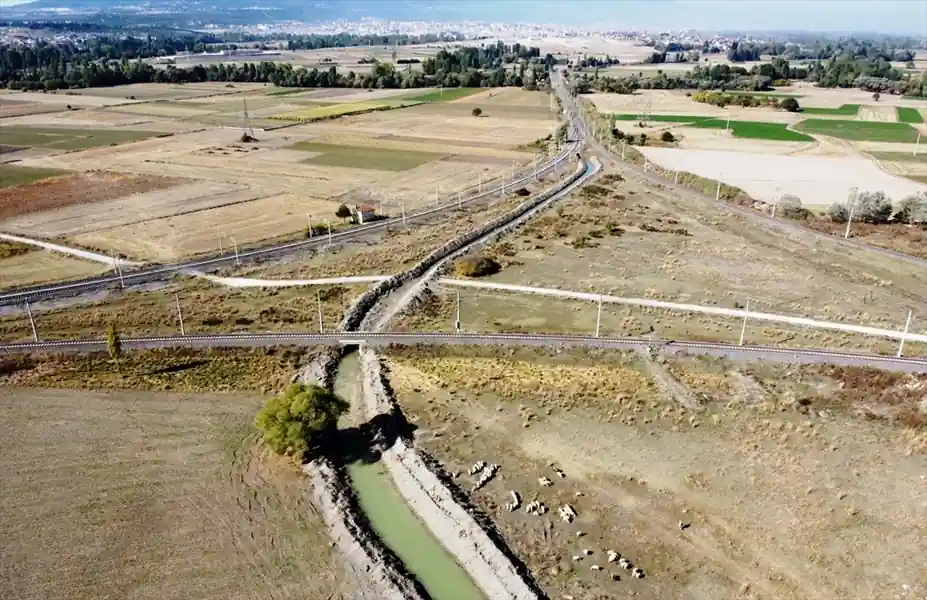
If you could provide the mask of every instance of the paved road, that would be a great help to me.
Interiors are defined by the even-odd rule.
[[[702,354],[750,360],[767,360],[790,363],[823,363],[853,366],[867,366],[898,371],[927,372],[927,358],[902,357],[804,349],[689,341],[651,341],[644,338],[623,338],[546,334],[475,334],[387,332],[381,333],[365,332],[329,333],[282,332],[278,333],[253,333],[122,338],[122,346],[126,349],[246,347],[341,345],[367,344],[376,346],[399,345],[498,345],[564,347],[647,351],[651,349],[664,353]],[[35,343],[0,344],[0,355],[43,352],[60,353],[85,352],[107,352],[106,339],[88,339],[84,340],[59,340]]]
[[[281,244],[258,249],[172,264],[147,267],[138,270],[124,272],[122,277],[115,275],[96,276],[64,284],[34,286],[0,294],[0,306],[50,299],[71,297],[90,292],[169,279],[174,275],[187,272],[201,273],[226,266],[232,266],[239,262],[256,262],[273,259],[305,249],[324,247],[329,244],[329,236],[322,235],[314,238]],[[460,203],[453,201],[434,207],[430,207],[407,215],[406,222],[418,222],[455,212],[460,204],[466,204],[495,195],[500,188],[496,188],[462,199]],[[366,235],[395,224],[395,218],[355,227],[332,235],[331,242],[339,242]],[[566,145],[563,151],[537,167],[538,176],[544,175],[566,164],[576,155],[580,144],[573,142]],[[514,180],[505,182],[505,188],[533,181],[535,171],[531,170]]]

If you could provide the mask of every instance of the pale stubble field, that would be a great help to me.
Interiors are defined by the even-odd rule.
[[[312,507],[307,484],[294,466],[266,455],[256,446],[250,423],[262,399],[256,394],[189,394],[11,389],[0,391],[0,501],[0,542],[5,554],[0,596],[23,600],[140,599],[235,598],[325,598],[351,593],[337,558],[331,551],[324,526]]]

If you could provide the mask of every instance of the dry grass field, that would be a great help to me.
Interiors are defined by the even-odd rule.
[[[543,214],[489,250],[504,267],[487,281],[735,308],[750,302],[753,310],[902,329],[909,306],[916,305],[923,273],[921,268],[866,252],[820,243],[804,233],[774,234],[764,226],[727,212],[723,206],[700,203],[642,185],[631,172],[625,182],[606,177]],[[565,301],[531,296],[461,290],[464,330],[580,331],[587,334],[595,330],[595,303]],[[602,332],[606,335],[647,335],[652,331],[656,339],[717,339],[736,343],[742,320],[705,316],[615,305],[603,310]],[[746,341],[892,351],[893,343],[819,330],[791,330],[752,322],[748,327]],[[453,290],[445,290],[432,309],[405,321],[404,327],[453,328]],[[924,318],[916,313],[910,331],[927,332]],[[916,344],[905,351],[920,352]]]
[[[106,200],[35,214],[0,223],[0,228],[41,237],[56,237],[146,260],[171,260],[215,250],[222,236],[227,247],[233,237],[241,245],[292,237],[304,228],[311,214],[315,222],[333,218],[338,204],[381,203],[393,213],[403,201],[408,211],[435,201],[435,192],[443,201],[484,184],[511,177],[512,169],[529,169],[544,148],[533,143],[551,134],[557,125],[545,93],[514,90],[491,90],[456,100],[305,124],[257,134],[258,142],[239,144],[239,129],[212,127],[126,144],[55,155],[23,158],[19,165],[73,171],[103,170],[123,176],[165,177],[188,182],[166,193],[142,193],[110,196]],[[234,94],[224,88],[208,88],[214,95],[202,100],[132,104],[118,110],[201,111],[208,116],[232,114],[225,110],[240,110],[240,99],[244,96],[270,110],[300,103],[296,96],[339,102],[393,101],[379,93],[360,90],[317,90],[270,97],[271,88],[246,88]],[[366,152],[387,155],[389,164],[363,158]],[[137,98],[157,95],[158,89],[138,90]],[[177,123],[179,118],[161,116],[148,118]],[[481,118],[470,114],[478,104],[485,113]],[[94,115],[88,111],[79,111],[85,121]],[[386,90],[409,95],[418,90]],[[115,109],[100,115],[116,115]]]
[[[0,397],[0,519],[4,524],[0,536],[4,554],[4,574],[0,581],[0,596],[22,600],[146,598],[159,599],[272,597],[276,598],[333,597],[351,593],[320,519],[311,506],[309,486],[293,465],[267,455],[257,446],[251,423],[262,399],[256,394],[198,394],[17,389],[4,385]]]
[[[691,359],[680,359],[664,366],[698,395],[703,409],[690,412],[665,396],[638,357],[613,353],[599,354],[448,347],[443,350],[394,349],[390,379],[408,419],[416,425],[418,442],[455,474],[462,489],[471,486],[465,471],[478,459],[502,465],[495,479],[470,497],[493,521],[551,598],[572,597],[716,600],[720,598],[881,600],[888,597],[917,598],[927,593],[927,584],[918,551],[927,532],[919,516],[923,479],[924,430],[857,417],[852,397],[890,395],[895,388],[924,386],[923,377],[900,377],[833,369],[779,367],[773,372],[753,365],[724,363],[709,369],[690,367]],[[523,505],[536,499],[551,511],[541,517],[504,509],[512,489],[521,495]],[[646,573],[640,581],[607,559],[606,550],[614,550]],[[560,521],[555,510],[567,502],[579,515],[571,525]],[[864,394],[848,391],[862,378],[869,382]],[[908,410],[918,410],[909,395],[904,401]],[[550,488],[539,485],[541,476],[552,480]]]
[[[107,267],[100,264],[77,259],[54,253],[42,251],[32,251],[11,257],[0,258],[0,289],[5,289],[24,286],[46,282],[54,282],[106,273]]]

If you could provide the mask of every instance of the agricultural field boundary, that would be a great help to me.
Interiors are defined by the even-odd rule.
[[[749,196],[742,190],[719,181],[698,176],[688,172],[679,171],[679,182],[674,182],[676,172],[657,167],[648,171],[645,167],[643,175],[655,185],[673,187],[694,192],[701,202],[713,202],[705,188],[706,184],[713,190],[720,183],[720,195],[725,206],[730,210],[746,218],[777,228],[807,235],[812,235],[816,238],[897,259],[922,267],[927,266],[927,261],[918,257],[871,245],[851,239],[843,239],[769,216],[729,200],[739,198],[749,203],[762,202]],[[645,166],[646,157],[631,145],[625,146],[623,151],[617,151],[608,147],[603,139],[610,134],[609,123],[602,118],[591,102],[583,99],[579,105],[585,125],[591,133],[598,145],[598,151],[611,158],[614,163],[623,164],[629,163],[637,167]],[[656,181],[654,175],[660,175],[660,180]]]

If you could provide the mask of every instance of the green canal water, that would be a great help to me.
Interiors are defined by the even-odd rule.
[[[377,536],[402,562],[406,569],[418,579],[433,600],[486,600],[484,596],[457,562],[440,544],[423,523],[405,502],[394,486],[386,467],[381,462],[369,463],[358,461],[347,466],[352,488],[359,505]],[[334,392],[355,406],[361,402],[361,371],[358,356],[352,353],[342,359],[334,384]]]

